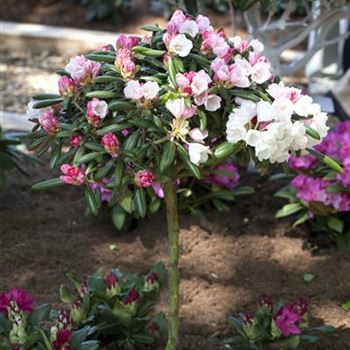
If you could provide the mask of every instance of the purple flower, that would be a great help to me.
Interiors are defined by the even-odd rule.
[[[308,170],[314,167],[317,162],[317,160],[314,156],[310,155],[304,155],[306,156],[301,156],[299,157],[295,156],[291,156],[288,161],[288,164],[291,169],[297,171],[303,171]]]
[[[159,198],[164,198],[164,192],[161,186],[158,182],[153,182],[152,185],[151,185],[154,191]]]
[[[17,306],[20,310],[28,312],[32,312],[33,310],[33,297],[26,293],[26,291],[22,289],[18,288],[14,288],[4,293],[0,294],[0,312],[5,313],[9,312],[8,311],[8,307],[11,306],[11,302],[15,302]]]
[[[287,337],[294,334],[300,334],[301,330],[297,325],[300,319],[300,315],[297,308],[293,305],[288,304],[283,306],[282,306],[277,313],[277,314],[274,320],[276,325],[281,331],[284,336]]]
[[[216,172],[211,173],[204,181],[206,181],[205,182],[217,185],[221,187],[225,187],[229,189],[233,189],[238,183],[240,176],[237,169],[234,164],[230,161],[226,161],[220,164],[219,164],[212,169]]]

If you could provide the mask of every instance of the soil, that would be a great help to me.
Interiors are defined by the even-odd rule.
[[[306,346],[308,350],[348,350],[350,342],[350,314],[341,309],[340,304],[350,299],[350,256],[330,248],[312,252],[307,247],[305,238],[308,233],[306,229],[292,229],[290,220],[275,220],[274,213],[284,202],[272,197],[278,186],[267,182],[267,178],[247,175],[243,182],[256,186],[256,196],[241,198],[228,213],[209,212],[203,217],[181,216],[181,246],[181,342],[185,350],[203,349],[207,350],[240,349],[228,343],[233,334],[227,325],[227,317],[231,314],[254,309],[258,296],[264,293],[272,295],[277,299],[292,300],[301,296],[308,296],[312,305],[312,311],[317,323],[322,321],[337,328],[336,332],[322,336],[318,344]],[[98,269],[108,270],[113,267],[120,267],[122,271],[146,273],[156,261],[166,261],[167,248],[164,212],[159,213],[141,223],[130,232],[117,233],[111,224],[107,210],[97,217],[84,216],[85,206],[79,189],[68,186],[42,193],[32,193],[30,186],[38,181],[55,176],[43,165],[27,164],[30,177],[15,172],[9,173],[7,187],[0,195],[0,290],[5,290],[14,286],[25,288],[36,297],[37,302],[50,302],[58,306],[58,287],[65,279],[65,273],[73,271],[81,277]],[[166,310],[166,290],[160,297],[160,309]],[[305,273],[313,273],[316,278],[307,284],[303,278]],[[111,250],[110,245],[116,245],[117,249]]]

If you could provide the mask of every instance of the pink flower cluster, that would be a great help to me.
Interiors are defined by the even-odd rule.
[[[116,156],[119,148],[119,141],[116,135],[115,135],[111,132],[106,132],[108,133],[104,134],[101,140],[101,143],[107,153],[114,157]]]
[[[274,319],[276,325],[280,330],[282,332],[283,336],[287,337],[294,334],[301,334],[301,330],[298,325],[299,322],[306,311],[299,306],[299,304],[286,304],[281,307],[278,311]]]
[[[60,179],[63,183],[78,186],[84,184],[86,180],[84,172],[82,168],[78,168],[78,167],[67,164],[63,164],[61,167],[61,172],[62,170],[63,175],[60,176]]]
[[[147,187],[152,186],[152,185],[154,182],[154,175],[152,171],[148,170],[139,170],[135,175],[135,184],[139,187]]]
[[[74,82],[75,85],[79,85],[83,86],[92,83],[94,79],[100,72],[101,68],[101,64],[97,62],[89,60],[85,56],[81,55],[70,59],[69,63],[65,66],[65,70],[69,73]],[[72,82],[65,81],[65,83],[61,82],[62,87],[66,85],[71,86]]]
[[[41,126],[44,131],[50,136],[52,136],[56,134],[59,130],[59,121],[58,119],[53,112],[54,111],[46,111],[41,114],[40,115],[38,119]]]
[[[329,132],[325,139],[321,143],[315,147],[318,151],[334,158],[341,163],[344,169],[343,174],[338,174],[336,180],[326,180],[321,177],[313,177],[303,174],[299,175],[292,180],[291,184],[297,191],[297,198],[303,200],[308,206],[310,202],[320,202],[327,206],[330,206],[341,212],[350,211],[350,195],[347,191],[341,192],[327,192],[327,186],[338,183],[347,189],[350,189],[350,121],[339,122],[333,131]],[[306,155],[302,156],[291,156],[289,160],[289,165],[291,169],[302,173],[309,172],[318,165],[318,161],[313,155]]]
[[[129,79],[134,77],[137,71],[137,68],[132,58],[132,48],[140,43],[138,37],[132,36],[120,35],[118,38],[116,46],[117,46],[117,49],[115,63],[116,66],[120,71],[121,76],[125,79]]]
[[[221,187],[225,187],[229,189],[232,189],[238,184],[240,177],[238,170],[234,164],[228,160],[220,164],[219,164],[213,168],[213,172],[205,179],[205,182],[213,184]]]
[[[17,308],[21,311],[28,312],[33,312],[33,297],[27,294],[25,290],[18,288],[13,288],[4,293],[0,294],[0,313],[6,313],[12,308]]]

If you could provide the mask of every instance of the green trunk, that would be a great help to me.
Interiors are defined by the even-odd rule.
[[[172,180],[170,178],[165,184],[164,188],[167,217],[168,239],[169,248],[168,259],[168,280],[169,300],[168,323],[168,342],[165,350],[176,350],[179,346],[179,270],[178,266],[179,258],[179,225],[177,205],[177,199],[176,188]]]

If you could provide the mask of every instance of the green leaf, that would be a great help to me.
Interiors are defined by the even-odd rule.
[[[161,158],[160,163],[160,171],[163,172],[173,163],[176,151],[176,146],[174,142],[170,141],[165,144]]]
[[[61,186],[63,184],[60,178],[55,178],[47,180],[46,180],[32,186],[32,190],[35,191],[43,191],[53,187]]]
[[[99,76],[95,78],[94,79],[94,83],[104,83],[119,82],[121,78],[113,76],[109,76],[105,75],[106,76]]]
[[[226,158],[232,154],[234,153],[237,148],[237,146],[238,145],[227,142],[224,142],[217,146],[214,152],[215,157],[219,159]]]
[[[119,161],[116,165],[115,174],[114,172],[115,178],[115,182],[116,186],[119,186],[121,183],[123,178],[124,172],[124,163],[121,161]]]
[[[96,131],[96,135],[99,136],[103,136],[105,133],[110,132],[117,132],[122,130],[128,127],[129,127],[129,125],[124,123],[125,124],[117,124],[109,125],[103,128]]]
[[[153,200],[149,205],[149,212],[152,214],[158,211],[161,205],[161,200],[157,198]]]
[[[348,312],[349,310],[350,312],[350,300],[346,302],[341,305],[341,307],[343,310]]]
[[[85,56],[92,61],[105,62],[110,63],[114,63],[115,61],[115,56],[113,56],[109,54],[103,54],[91,53]],[[95,79],[98,78],[97,76]]]
[[[163,30],[163,29],[155,25],[144,25],[146,26],[142,26],[141,29],[147,31],[158,32]]]
[[[186,167],[193,175],[195,177],[198,179],[202,178],[201,177],[201,174],[199,169],[196,165],[192,163],[187,152],[185,150],[181,145],[178,145],[177,148],[179,154]]]
[[[60,298],[62,302],[70,304],[74,302],[75,301],[75,297],[71,295],[71,294],[66,286],[62,284],[60,287],[59,292]]]
[[[34,311],[30,314],[29,321],[30,324],[33,325],[37,326],[41,324],[44,320],[48,320],[49,318],[50,312],[52,307],[48,304],[42,304],[34,309]]]
[[[305,273],[303,277],[304,281],[308,283],[312,282],[316,277],[314,274],[310,273]]]
[[[85,94],[87,95],[84,95],[88,98],[94,98],[105,99],[109,99],[118,97],[118,94],[114,92],[110,91],[101,90],[97,91],[99,90],[95,91],[92,91]]]
[[[329,228],[336,232],[340,234],[343,232],[344,226],[344,222],[341,220],[335,217],[329,217],[327,220],[327,224]]]
[[[34,109],[38,109],[51,106],[59,103],[63,102],[63,99],[61,98],[53,98],[55,99],[50,99],[42,100],[34,104],[33,107]]]
[[[293,224],[293,227],[295,227],[309,220],[310,219],[309,215],[305,214],[303,215],[296,220]]]
[[[94,194],[89,185],[85,185],[84,188],[85,199],[86,199],[88,206],[92,214],[97,215],[98,211],[97,202]]]
[[[236,196],[245,195],[254,194],[255,192],[254,188],[250,186],[241,186],[236,188],[231,192]]]
[[[102,295],[102,297],[105,293],[106,286],[105,285],[104,280],[102,277],[94,275],[90,275],[92,276],[88,276],[88,281],[87,279],[88,285],[88,290],[94,294],[95,293],[98,295]]]
[[[318,159],[330,168],[337,172],[341,174],[343,174],[343,169],[338,163],[336,160],[313,149],[307,148],[307,151]]]
[[[173,87],[175,88],[177,87],[176,78],[176,69],[174,63],[174,58],[170,56],[169,55],[168,64],[168,69],[169,79]]]
[[[300,203],[291,203],[286,205],[276,213],[276,218],[280,218],[288,216],[293,214],[303,209],[304,208],[302,204]]]
[[[99,349],[100,343],[98,341],[94,340],[88,340],[90,341],[85,341],[79,345],[76,349],[77,350],[95,350]]]
[[[135,103],[122,101],[112,101],[109,105],[108,107],[110,111],[115,112],[115,111],[120,112],[120,111],[125,112],[136,109],[136,107]]]
[[[310,136],[315,139],[320,140],[321,140],[321,137],[318,132],[309,126],[305,126],[306,130],[306,134]]]
[[[145,47],[141,46],[134,46],[132,49],[134,53],[152,57],[162,57],[167,52],[163,50],[158,50]]]
[[[142,218],[144,218],[146,214],[147,210],[147,206],[146,201],[145,192],[143,188],[137,188],[135,192],[135,199],[134,197],[135,204],[135,208],[138,215]]]
[[[123,208],[119,205],[115,205],[112,209],[112,221],[117,230],[121,230],[124,226],[126,218],[126,214]]]
[[[101,156],[105,154],[104,150],[103,152],[94,152],[88,153],[84,155],[77,159],[76,159],[75,163],[78,164],[87,163],[91,161],[96,160],[101,157]]]
[[[72,349],[76,349],[87,337],[89,334],[90,330],[90,326],[85,326],[85,327],[77,331],[73,332],[73,333],[69,340],[69,343]]]
[[[37,100],[39,101],[44,100],[61,99],[60,95],[54,94],[37,94],[32,97],[34,99],[32,100]]]
[[[195,16],[197,15],[199,10],[198,7],[198,0],[184,0],[184,3],[186,10],[190,15]]]

